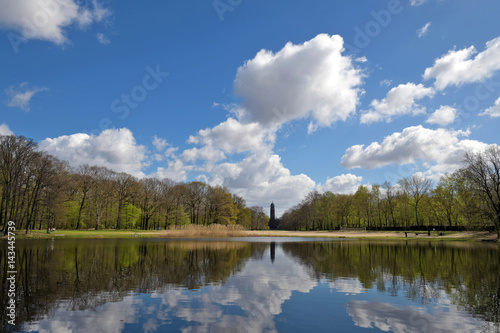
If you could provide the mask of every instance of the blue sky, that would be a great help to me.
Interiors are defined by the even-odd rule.
[[[245,198],[248,204],[267,206],[272,199],[280,212],[298,203],[311,190],[351,193],[361,184],[392,182],[419,172],[435,180],[460,166],[461,157],[466,150],[480,151],[497,142],[500,107],[500,2],[491,0],[289,1],[232,0],[200,1],[121,1],[27,0],[20,2],[0,0],[0,74],[0,134],[13,134],[34,138],[43,149],[75,166],[82,163],[97,164],[143,177],[147,176],[184,181],[202,180],[213,185],[222,185]]]

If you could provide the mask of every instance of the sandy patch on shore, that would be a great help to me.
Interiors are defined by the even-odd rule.
[[[339,231],[293,231],[271,230],[266,230],[264,231],[245,231],[250,236],[279,237],[320,237],[343,238],[405,238],[405,232],[363,231],[347,231],[343,232]],[[408,232],[408,238],[429,239],[429,238],[438,239],[486,239],[490,240],[499,239],[495,233],[483,232],[459,232],[447,235],[439,236],[438,231],[432,231],[430,236],[428,236],[427,232]]]

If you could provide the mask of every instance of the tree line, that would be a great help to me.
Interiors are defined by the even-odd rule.
[[[209,225],[214,224],[238,224],[250,229],[264,229],[268,227],[268,218],[262,207],[247,207],[245,200],[221,186],[211,186],[202,182],[178,183],[168,179],[144,178],[139,179],[127,173],[117,173],[105,167],[82,165],[73,170],[68,164],[45,152],[39,150],[34,140],[19,136],[0,136],[0,227],[6,234],[8,221],[15,221],[17,230],[62,228],[67,229],[156,229],[189,224]],[[401,179],[394,185],[388,181],[370,186],[361,185],[354,194],[320,193],[313,190],[297,205],[286,211],[281,218],[280,228],[295,230],[333,230],[341,228],[387,228],[402,229],[440,227],[491,228],[499,232],[500,218],[500,147],[493,145],[481,153],[466,153],[463,159],[465,165],[460,169],[444,176],[436,183],[420,174]]]
[[[45,152],[39,151],[36,143],[31,139],[20,136],[0,136],[0,227],[6,234],[8,221],[15,221],[17,230],[45,229],[49,232],[51,228],[72,229],[99,229],[104,228],[127,229],[155,229],[192,224],[208,225],[213,224],[238,224],[250,229],[267,229],[268,218],[262,207],[247,207],[244,199],[230,192],[227,188],[219,186],[211,186],[202,182],[178,183],[168,179],[144,178],[140,179],[124,172],[119,173],[102,166],[81,165],[73,170],[68,164]]]
[[[311,192],[297,205],[286,211],[282,216],[280,228],[295,230],[333,230],[342,228],[395,229],[407,230],[412,229],[426,230],[432,227],[463,227],[467,229],[492,229],[499,233],[500,217],[500,148],[495,145],[480,153],[467,152],[463,158],[463,167],[453,173],[445,175],[436,183],[419,173],[409,177],[400,179],[395,185],[388,181],[381,184],[375,184],[369,187],[361,185],[354,194],[337,194],[330,192],[321,194],[316,191]]]

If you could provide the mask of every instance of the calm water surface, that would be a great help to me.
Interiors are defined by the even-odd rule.
[[[498,244],[357,241],[353,240],[318,240],[291,238],[247,238],[229,240],[41,240],[17,241],[17,327],[8,326],[4,311],[2,317],[2,331],[53,332],[292,332],[500,332],[500,258]],[[6,306],[6,243],[0,243],[2,282],[1,299],[3,310]]]

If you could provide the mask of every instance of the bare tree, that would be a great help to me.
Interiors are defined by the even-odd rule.
[[[77,220],[76,227],[77,231],[80,228],[82,212],[83,212],[89,192],[94,185],[96,180],[93,176],[91,167],[86,164],[79,166],[77,173],[78,185],[78,191],[81,196],[81,200],[80,202]]]
[[[56,167],[59,162],[56,158],[45,153],[37,152],[33,154],[33,160],[31,161],[29,170],[30,178],[29,184],[30,188],[30,192],[28,196],[28,204],[26,213],[27,217],[26,230],[26,235],[29,231],[30,226],[35,224],[34,220],[37,215],[43,195],[47,188],[53,184],[58,175]],[[50,234],[49,226],[47,230]]]
[[[421,222],[419,216],[418,209],[422,199],[427,196],[432,186],[432,181],[428,179],[424,176],[420,174],[415,174],[408,178],[403,180],[402,184],[405,186],[408,193],[413,200],[412,205],[415,210],[416,225],[421,227]]]
[[[21,189],[27,166],[31,160],[37,145],[32,139],[28,139],[24,137],[11,135],[12,136],[0,136],[0,185],[2,185],[2,198],[0,204],[0,226],[3,222],[4,226],[3,234],[7,234],[7,221],[10,220],[15,208],[15,189]]]
[[[190,216],[192,224],[199,224],[199,218],[201,206],[203,202],[206,197],[208,189],[207,185],[201,182],[196,181],[188,184],[186,186],[185,198],[187,207],[189,207]]]
[[[386,203],[387,208],[389,217],[387,219],[391,218],[390,219],[391,223],[389,224],[394,227],[396,222],[394,214],[396,199],[396,194],[394,189],[392,185],[389,181],[385,181],[382,186],[383,186],[385,194],[384,198]]]
[[[137,181],[134,177],[124,172],[118,174],[114,174],[114,181],[116,189],[116,194],[118,202],[118,208],[116,225],[116,229],[121,229],[121,220],[122,210],[124,203],[125,203],[132,198],[134,185]]]
[[[139,181],[140,187],[140,191],[138,197],[138,202],[141,209],[141,229],[146,230],[150,229],[150,222],[152,218],[157,212],[161,204],[162,182],[155,178],[144,178]]]
[[[98,230],[99,227],[106,208],[108,207],[113,196],[112,181],[112,176],[114,173],[113,171],[105,167],[91,166],[91,175],[95,182],[94,186],[91,187],[91,201],[94,215],[95,223],[95,230]]]
[[[495,145],[488,148],[482,153],[476,153],[468,152],[465,154],[464,161],[466,165],[465,172],[466,177],[475,184],[476,188],[484,197],[487,203],[488,212],[485,213],[491,216],[497,233],[500,237],[500,147]]]

